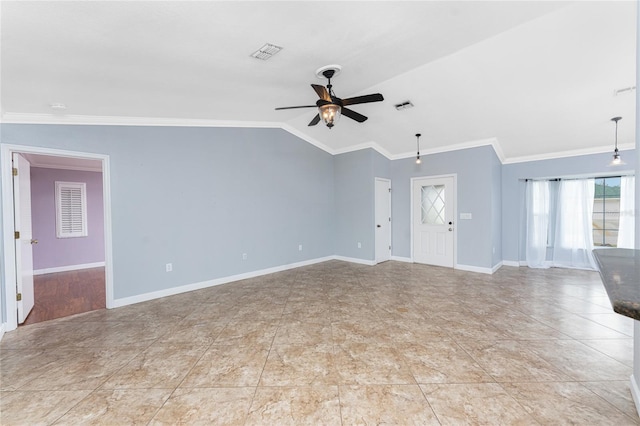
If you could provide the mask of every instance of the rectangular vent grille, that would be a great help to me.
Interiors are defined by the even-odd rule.
[[[401,110],[412,108],[414,106],[411,101],[405,101],[401,103],[395,105],[396,110],[402,111]]]
[[[255,52],[250,55],[251,57],[262,60],[266,60],[270,58],[279,52],[282,48],[282,47],[275,45],[267,43]]]

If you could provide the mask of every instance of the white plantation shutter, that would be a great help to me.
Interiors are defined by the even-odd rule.
[[[56,196],[56,238],[84,237],[88,236],[87,223],[86,192],[86,183],[64,182],[55,182]]]

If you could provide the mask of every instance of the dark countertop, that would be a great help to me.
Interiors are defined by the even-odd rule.
[[[612,249],[597,249],[593,251],[600,270],[600,274],[614,311],[622,315],[632,318],[636,320],[640,320],[640,250],[611,248]]]

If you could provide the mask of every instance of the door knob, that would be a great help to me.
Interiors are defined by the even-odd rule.
[[[32,244],[38,244],[38,240],[36,239],[31,239],[30,242]]]
[[[375,226],[378,228],[381,228],[381,225],[379,224]]]
[[[450,227],[450,228],[447,229],[450,231],[454,230]]]
[[[451,225],[454,223],[451,221],[447,224]]]

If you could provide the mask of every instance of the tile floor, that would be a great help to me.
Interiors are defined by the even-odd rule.
[[[6,334],[0,344],[0,425],[49,424],[206,424],[273,425],[434,424],[615,425],[640,424],[628,387],[632,366],[632,321],[613,312],[596,272],[557,269],[545,270],[503,267],[494,276],[389,261],[372,267],[333,261],[112,310],[101,310],[27,326]]]

